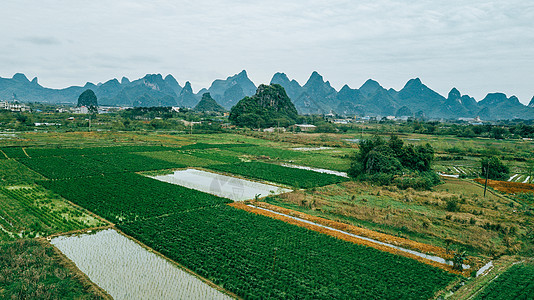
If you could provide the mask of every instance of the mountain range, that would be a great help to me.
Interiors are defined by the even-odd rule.
[[[338,91],[317,72],[313,72],[304,85],[282,73],[275,73],[270,83],[276,83],[282,86],[300,114],[316,114],[333,113],[349,116],[359,115],[384,116],[419,116],[423,115],[429,118],[443,118],[450,119],[479,117],[486,120],[509,119],[534,119],[534,96],[527,107],[514,96],[508,96],[502,93],[489,93],[485,98],[478,102],[472,97],[463,94],[453,87],[446,98],[422,83],[419,78],[411,79],[399,91],[382,87],[378,82],[369,78],[358,90],[345,85]],[[36,78],[30,81],[24,74],[17,73],[11,78],[0,78],[0,100],[10,100],[15,99],[25,102],[69,103],[75,104],[80,94],[87,89],[92,89],[98,98],[99,105],[128,106],[176,106],[193,108],[198,104],[203,94],[209,92],[212,98],[223,107],[228,110],[244,97],[254,95],[257,88],[249,78],[245,70],[237,74],[214,81],[209,88],[204,88],[195,94],[189,81],[182,87],[172,75],[148,74],[142,78],[132,81],[125,77],[119,82],[116,78],[99,84],[87,83],[83,86],[73,86],[63,89],[52,89],[41,86]]]

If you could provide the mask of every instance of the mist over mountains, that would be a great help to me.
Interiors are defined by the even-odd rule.
[[[430,118],[456,119],[462,117],[466,118],[479,116],[486,120],[509,119],[534,119],[534,96],[527,107],[514,96],[509,97],[503,93],[489,93],[485,98],[478,102],[473,98],[453,88],[446,97],[434,91],[417,78],[409,80],[401,90],[387,89],[372,79],[367,80],[360,88],[354,89],[346,85],[338,91],[317,72],[313,72],[304,85],[282,73],[275,73],[270,82],[282,85],[300,114],[314,114],[335,113],[348,116],[360,115],[385,116],[391,115],[400,116],[418,116],[423,115]],[[248,77],[247,72],[243,71],[225,79],[216,79],[209,88],[204,88],[194,93],[191,84],[185,81],[183,88],[172,75],[148,74],[142,78],[132,81],[125,77],[119,82],[116,78],[99,84],[87,83],[83,86],[73,86],[63,89],[52,89],[41,86],[36,78],[30,81],[24,74],[17,73],[11,78],[0,78],[0,100],[10,100],[15,99],[26,102],[65,103],[75,104],[80,94],[87,89],[91,89],[97,94],[99,105],[126,106],[176,106],[193,108],[198,104],[204,93],[209,92],[212,98],[223,107],[228,110],[246,96],[251,96],[255,94],[257,87]]]

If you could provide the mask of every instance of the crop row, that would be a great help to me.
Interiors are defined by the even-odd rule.
[[[218,144],[198,143],[194,143],[196,144],[192,144],[186,145],[181,147],[180,150],[187,150],[208,149],[221,149],[234,148],[249,147],[253,147],[256,145],[243,143],[241,144]]]
[[[208,151],[204,150],[189,151],[185,152],[190,155],[198,157],[207,159],[214,160],[221,163],[237,163],[242,161],[237,157],[236,153],[231,152],[222,150],[215,150],[213,149]]]
[[[534,296],[534,264],[519,264],[512,267],[493,281],[480,293],[479,293],[475,299],[532,299]]]
[[[8,198],[10,202],[14,201],[17,203],[1,203],[7,207],[20,207],[20,210],[16,213],[8,213],[1,210],[7,221],[9,219],[14,228],[23,229],[34,230],[43,234],[47,234],[64,231],[69,231],[86,227],[84,224],[74,220],[68,220],[63,217],[59,211],[55,211],[46,207],[38,206],[35,201],[36,200],[35,193],[44,193],[44,190],[35,188],[31,189],[14,189],[0,188],[0,194],[2,194]],[[31,218],[31,224],[29,224],[28,218]]]
[[[77,148],[26,148],[26,151],[30,157],[38,157],[59,156],[82,155],[95,155],[104,154],[119,153],[142,152],[162,151],[176,149],[174,148],[159,146],[113,146],[111,147],[99,147]],[[19,157],[24,157],[22,156],[16,156]]]
[[[190,269],[244,298],[306,299],[310,298],[333,299],[389,298],[394,299],[430,299],[436,291],[445,287],[456,276],[438,269],[407,258],[348,242],[266,217],[253,214],[227,206],[218,206],[195,211],[126,223],[119,226],[125,232]]]
[[[1,149],[0,147],[0,158],[6,158],[6,154],[8,158],[18,158],[27,157],[27,155],[26,155],[21,147],[2,147]],[[2,151],[4,154],[1,153]]]
[[[26,158],[20,158],[19,161],[37,172],[50,179],[61,179],[85,177],[111,173],[117,173],[127,171],[133,172],[162,169],[179,168],[185,167],[186,165],[169,162],[131,153],[113,153],[115,154],[84,156],[68,156],[60,157],[52,156],[48,157]]]
[[[42,181],[40,184],[69,200],[115,223],[160,216],[189,210],[232,202],[229,200],[180,186],[163,182],[133,173],[120,173],[118,174],[107,174],[93,177],[51,181]]]
[[[330,174],[321,173],[308,170],[285,167],[278,165],[259,162],[241,162],[243,163],[214,165],[208,166],[211,169],[240,175],[251,178],[264,180],[272,182],[284,184],[298,188],[308,188],[327,185],[342,182],[347,180],[346,178]]]

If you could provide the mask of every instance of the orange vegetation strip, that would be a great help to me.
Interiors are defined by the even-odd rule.
[[[227,205],[256,214],[262,215],[283,221],[297,226],[302,227],[325,234],[350,242],[375,248],[376,249],[394,254],[403,256],[414,259],[426,264],[443,269],[452,273],[461,274],[460,272],[453,270],[451,266],[443,264],[430,260],[402,251],[389,247],[368,241],[319,226],[310,224],[268,211],[246,205],[242,202],[234,202]],[[277,212],[292,215],[285,211],[292,211],[261,202],[254,202],[254,206],[260,206],[275,211],[275,207]],[[339,229],[330,225],[332,221],[296,212],[299,218],[302,215],[320,219],[328,222],[325,224],[318,222],[317,223]],[[310,219],[302,218],[314,222],[316,221]],[[343,225],[350,226],[350,225],[335,222]],[[358,234],[355,231],[350,233]],[[348,230],[340,229],[341,230],[347,231]],[[364,230],[366,229],[358,228]],[[352,227],[359,228],[354,226]]]
[[[488,180],[488,185],[498,191],[511,194],[522,193],[527,193],[529,192],[534,193],[534,184],[521,183],[517,182],[500,181],[492,180]],[[476,178],[478,179],[473,179],[477,182],[483,184],[485,183],[485,179],[481,178]]]

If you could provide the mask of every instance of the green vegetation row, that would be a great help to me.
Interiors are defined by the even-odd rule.
[[[219,144],[199,143],[194,143],[196,144],[192,144],[180,147],[181,150],[187,150],[208,149],[223,149],[241,147],[249,147],[254,146],[256,145],[250,144],[244,144],[246,143],[240,144]]]
[[[167,256],[240,296],[250,299],[429,299],[437,291],[445,287],[456,276],[439,269],[426,265],[414,260],[341,240],[277,220],[253,214],[227,206],[219,206],[195,211],[126,223],[119,226],[125,232]]]
[[[50,192],[46,191],[41,187],[10,189],[0,187],[0,216],[3,216],[0,220],[0,225],[11,232],[23,232],[23,236],[33,237],[37,234],[44,236],[58,232],[65,232],[84,228],[88,226],[74,219],[68,219],[63,215],[69,215],[72,211],[66,209],[62,211],[51,207],[45,203],[49,198],[53,197]]]
[[[58,262],[57,254],[55,254],[51,245],[34,240],[21,240],[7,243],[0,243],[0,299],[102,299],[91,291],[91,287],[84,286],[76,276]]]
[[[117,173],[126,171],[135,172],[161,169],[182,168],[186,165],[156,159],[145,156],[129,153],[115,153],[114,154],[87,156],[69,156],[59,157],[55,156],[31,158],[20,158],[19,161],[49,179],[62,179],[86,177],[112,173]]]
[[[207,166],[211,169],[240,175],[251,178],[264,180],[272,182],[284,184],[298,188],[309,188],[342,182],[348,179],[339,176],[300,169],[285,167],[278,165],[259,162],[241,162],[243,163],[215,165]]]
[[[534,296],[534,264],[519,264],[513,266],[508,270],[490,283],[482,292],[477,295],[475,299],[532,299]]]
[[[121,173],[119,174],[107,174],[93,177],[51,181],[42,181],[41,184],[75,203],[112,222],[117,223],[165,215],[210,206],[232,202],[229,200],[180,186],[160,181],[133,173]]]
[[[77,148],[36,148],[30,147],[26,148],[16,147],[6,147],[0,148],[9,158],[13,158],[38,157],[61,156],[93,155],[119,153],[140,152],[163,151],[176,149],[176,148],[160,146],[114,146],[110,147],[99,147]]]

